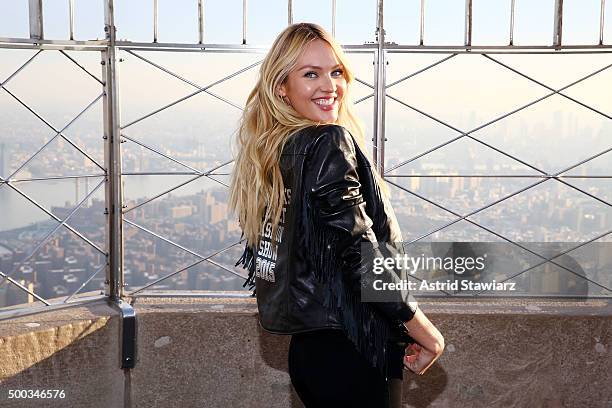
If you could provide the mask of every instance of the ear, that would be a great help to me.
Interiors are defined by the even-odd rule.
[[[287,91],[286,86],[284,83],[277,87],[277,91],[276,94],[282,97],[286,96]]]

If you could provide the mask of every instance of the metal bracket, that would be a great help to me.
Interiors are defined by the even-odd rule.
[[[110,302],[114,307],[118,308],[120,312],[121,324],[120,334],[121,340],[121,369],[131,369],[135,367],[136,357],[136,316],[135,309],[128,303],[120,299]]]

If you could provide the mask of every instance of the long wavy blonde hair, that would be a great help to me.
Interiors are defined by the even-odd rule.
[[[232,214],[238,214],[238,220],[248,244],[258,246],[261,229],[264,222],[272,221],[272,237],[276,237],[278,226],[285,201],[284,186],[279,165],[281,152],[289,136],[294,132],[309,126],[319,126],[326,123],[315,122],[301,116],[278,96],[278,89],[285,81],[292,70],[296,68],[297,62],[303,51],[310,42],[319,39],[328,43],[344,68],[344,74],[347,84],[343,100],[339,108],[337,123],[349,130],[362,150],[371,162],[371,158],[365,147],[363,125],[353,112],[353,103],[350,97],[350,91],[354,76],[349,63],[340,45],[321,26],[311,23],[297,23],[289,26],[278,35],[261,65],[258,79],[248,98],[240,122],[236,139],[238,151],[230,184],[229,209]],[[372,169],[384,195],[388,197],[388,188],[374,167]],[[275,248],[275,240],[271,242]]]

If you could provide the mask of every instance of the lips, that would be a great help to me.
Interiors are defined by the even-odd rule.
[[[330,97],[328,98],[318,98],[313,100],[314,102],[315,103],[320,106],[327,106],[331,105],[335,102],[336,98],[334,97]]]
[[[320,109],[324,111],[330,111],[334,110],[337,106],[337,97],[327,97],[325,98],[319,98],[313,99],[313,101],[318,107]]]

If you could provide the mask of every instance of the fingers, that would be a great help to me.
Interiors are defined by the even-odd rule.
[[[422,350],[422,347],[416,343],[413,343],[406,347],[405,352],[408,355],[412,355],[418,353]]]
[[[438,358],[435,354],[415,343],[407,348],[407,350],[412,352],[412,354],[406,355],[404,358],[404,367],[410,370],[419,375],[423,375],[427,370],[434,362]]]
[[[408,349],[412,350],[419,351],[422,349],[422,345],[421,347],[418,343],[413,343],[408,346]]]
[[[409,355],[405,357],[404,358],[404,362],[407,363],[413,363],[417,361],[418,355],[414,354],[416,355]]]

